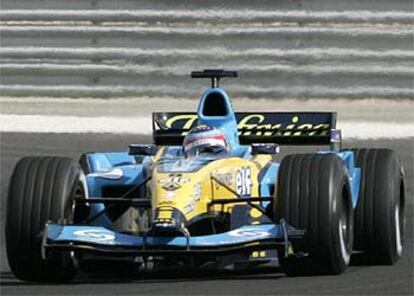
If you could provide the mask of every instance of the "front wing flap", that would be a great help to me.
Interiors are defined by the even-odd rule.
[[[304,234],[304,230],[298,230],[285,223],[275,224],[247,225],[224,233],[201,236],[188,237],[184,236],[168,237],[146,236],[139,236],[120,233],[112,231],[102,227],[92,226],[62,225],[48,223],[46,226],[43,238],[43,250],[54,249],[79,250],[98,253],[109,253],[112,255],[151,255],[175,253],[215,253],[220,254],[249,251],[251,249],[257,250],[274,248],[276,246],[284,246],[287,251],[291,239],[300,239]]]

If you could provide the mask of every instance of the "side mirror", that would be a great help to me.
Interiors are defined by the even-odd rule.
[[[130,144],[128,154],[131,155],[135,156],[142,155],[149,156],[153,156],[156,154],[157,150],[157,149],[156,145],[150,144]]]
[[[276,144],[270,143],[265,143],[267,144],[261,143],[253,143],[255,144],[251,144],[252,154],[272,154],[270,155],[279,154],[280,152],[280,146]]]

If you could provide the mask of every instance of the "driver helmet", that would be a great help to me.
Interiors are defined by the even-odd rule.
[[[209,154],[215,155],[222,154],[228,154],[229,148],[226,138],[226,134],[219,129],[206,125],[199,125],[190,130],[186,136],[183,143],[185,157],[192,157],[204,154],[204,155]]]

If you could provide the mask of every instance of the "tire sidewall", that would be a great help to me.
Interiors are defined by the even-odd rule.
[[[390,250],[391,248],[390,261],[394,264],[402,254],[402,249],[405,219],[404,210],[404,203],[400,201],[401,189],[402,175],[402,171],[397,156],[394,154],[390,161],[392,161],[392,170],[390,170],[388,178],[392,181],[392,185],[389,190],[388,195],[391,198],[388,198],[388,213],[389,217],[388,226],[388,236],[390,239]],[[404,221],[400,221],[400,210],[402,212],[403,220]],[[398,210],[398,216],[396,215]]]
[[[332,261],[339,264],[334,268],[337,269],[338,273],[344,271],[349,264],[352,252],[353,240],[353,212],[352,203],[349,196],[350,192],[348,178],[342,167],[342,173],[335,183],[336,192],[332,196],[332,220],[336,222],[331,224],[332,242],[332,252],[337,259]],[[344,196],[344,189],[348,192],[348,196]],[[346,229],[341,229],[342,226],[346,226]]]

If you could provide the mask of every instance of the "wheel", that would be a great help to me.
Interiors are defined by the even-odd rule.
[[[288,257],[280,259],[286,273],[291,275],[302,274],[341,274],[349,265],[353,241],[353,213],[348,176],[342,160],[334,154],[298,154],[286,156],[282,161],[279,169],[274,206],[274,219],[277,224],[282,218],[289,224],[298,229],[306,229],[306,234],[303,240],[293,245],[294,251],[301,251],[309,255],[303,258]]]
[[[373,264],[384,264],[391,265],[395,263],[402,254],[405,225],[405,190],[403,170],[400,161],[396,152],[388,149],[352,149],[355,153],[356,166],[361,169],[361,179],[359,197],[355,212],[355,250],[364,251],[365,260]]]
[[[70,280],[76,273],[76,267],[72,256],[69,252],[51,253],[47,261],[41,259],[41,244],[42,232],[47,221],[60,222],[72,222],[76,217],[73,200],[75,197],[84,197],[86,192],[85,177],[78,163],[68,158],[48,157],[25,157],[18,162],[10,180],[5,231],[8,262],[11,269],[17,278],[28,281],[54,281],[58,282]]]

